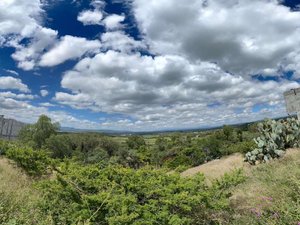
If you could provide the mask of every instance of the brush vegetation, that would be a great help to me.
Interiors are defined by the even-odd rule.
[[[174,133],[146,136],[115,137],[98,134],[58,134],[58,124],[53,124],[48,117],[42,116],[37,123],[24,128],[18,141],[0,141],[0,177],[0,224],[134,224],[138,225],[151,224],[294,224],[300,223],[300,179],[300,150],[289,150],[284,158],[255,166],[238,162],[239,168],[231,167],[231,158],[243,160],[236,154],[244,154],[258,147],[253,140],[265,134],[257,132],[256,124],[238,127],[225,126],[221,129],[205,132]],[[206,163],[215,168],[219,165],[220,172],[210,177],[201,173],[189,173],[192,169],[180,174],[183,170]],[[221,163],[226,161],[228,169],[224,169]],[[212,161],[224,156],[228,157],[223,160]],[[210,173],[202,168],[202,173]]]

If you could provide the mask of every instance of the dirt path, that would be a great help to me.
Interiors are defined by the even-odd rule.
[[[191,168],[181,173],[181,176],[187,177],[188,176],[192,176],[198,173],[203,173],[209,180],[221,177],[222,176],[227,172],[229,172],[235,169],[243,168],[249,166],[244,162],[244,158],[242,154],[237,153],[232,155],[215,160],[214,160],[199,166]]]

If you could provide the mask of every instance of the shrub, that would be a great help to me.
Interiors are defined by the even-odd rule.
[[[129,136],[126,142],[127,145],[129,149],[137,149],[141,147],[146,145],[146,143],[143,137],[142,136],[132,135],[134,136]]]
[[[165,166],[171,169],[175,169],[180,166],[183,166],[188,167],[192,165],[192,161],[188,156],[184,155],[180,155],[176,156],[167,160],[165,163]]]
[[[72,142],[69,136],[67,135],[52,135],[51,137],[46,140],[46,148],[51,152],[51,156],[54,158],[60,158],[71,157],[73,152],[72,146]]]
[[[6,152],[6,156],[16,162],[18,166],[19,166],[25,170],[29,175],[34,176],[39,176],[47,173],[47,169],[51,162],[46,152],[45,152],[41,150],[39,151],[31,149],[33,148],[25,147],[14,146],[9,148]]]
[[[5,140],[0,140],[0,155],[5,155],[6,152],[9,148],[11,144],[9,144],[11,143]]]
[[[235,153],[244,153],[244,154],[252,150],[256,147],[256,143],[252,140],[253,141],[248,141],[238,142],[234,144],[229,145],[229,146],[222,149],[222,155],[229,155]]]
[[[244,182],[246,179],[242,169],[238,169],[225,174],[224,176],[219,179],[212,181],[212,183],[207,190],[206,197],[202,199],[203,204],[199,204],[193,209],[192,216],[194,218],[193,225],[214,224],[231,224],[230,221],[232,218],[232,214],[231,216],[232,211],[229,199],[232,195],[233,188],[238,185]]]
[[[50,210],[55,223],[64,224],[74,224],[86,222],[94,223],[101,221],[105,224],[189,224],[193,221],[189,214],[195,206],[199,205],[207,194],[207,188],[204,183],[204,178],[200,175],[190,178],[183,179],[177,174],[166,175],[165,171],[146,168],[135,170],[128,168],[112,166],[102,169],[95,166],[89,166],[81,167],[71,164],[63,170],[56,180],[48,181],[44,181],[39,185],[44,194],[45,200],[42,207],[47,211]]]

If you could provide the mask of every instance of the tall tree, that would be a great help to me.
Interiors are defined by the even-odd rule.
[[[40,148],[45,144],[46,139],[48,139],[51,135],[55,135],[59,129],[59,124],[57,123],[52,123],[50,118],[45,115],[41,115],[38,120],[36,124],[34,125],[35,127],[35,131],[33,137],[33,139],[39,149]]]
[[[231,138],[233,134],[233,130],[234,130],[231,126],[225,125],[223,127],[223,132],[226,138],[226,140],[229,140],[230,136]]]
[[[32,125],[25,126],[20,132],[20,139],[24,142],[28,143],[31,142],[32,146],[33,144],[35,148],[40,148],[44,145],[46,141],[51,135],[55,135],[59,129],[59,124],[57,123],[52,123],[50,118],[45,115],[41,115],[36,123]]]

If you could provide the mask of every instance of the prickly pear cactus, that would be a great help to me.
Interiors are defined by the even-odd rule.
[[[276,121],[274,120],[266,120],[263,122],[258,124],[258,129],[260,136],[254,140],[257,145],[257,148],[245,154],[245,161],[247,161],[251,164],[255,164],[257,162],[267,162],[275,158],[278,158],[284,155],[286,149],[293,147],[300,147],[300,121],[294,118],[287,118],[289,119]]]

